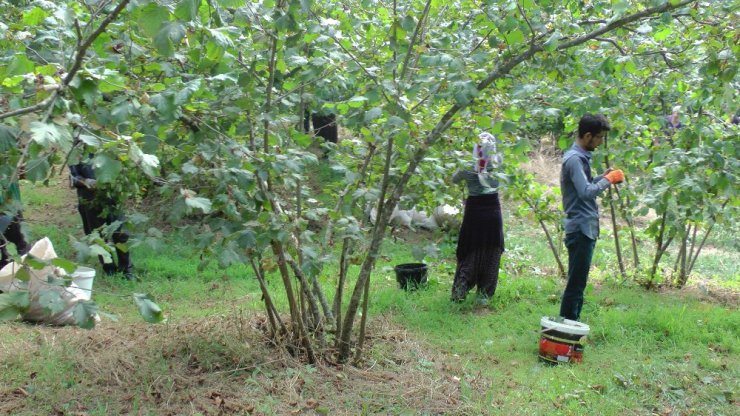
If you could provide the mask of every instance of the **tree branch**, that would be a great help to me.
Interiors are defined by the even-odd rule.
[[[667,2],[662,5],[646,9],[642,11],[624,17],[620,19],[614,20],[600,28],[582,36],[573,39],[567,42],[559,44],[557,48],[559,50],[567,49],[580,44],[588,40],[598,37],[615,29],[649,16],[659,13],[679,8],[687,5],[691,3],[695,3],[698,0],[684,0],[679,3],[674,5]]]
[[[622,55],[627,55],[627,54],[623,48],[614,40],[610,38],[601,38],[599,37],[594,39],[599,41],[611,43],[613,45],[619,50]]]
[[[519,11],[526,23],[530,30],[531,34],[530,45],[534,47],[536,40],[536,33],[529,20],[522,6],[518,0],[516,3]]]
[[[404,60],[399,78],[402,83],[405,77],[408,68],[408,64],[413,50],[413,47],[420,32],[424,22],[428,15],[430,8],[431,4],[431,0],[427,0],[426,4],[421,17],[417,23],[415,30],[409,43],[407,52]]]
[[[120,13],[131,0],[122,0],[110,14],[105,18],[94,32],[79,47],[76,53],[74,62],[58,88],[50,97],[39,103],[29,107],[23,108],[0,114],[0,120],[11,117],[38,111],[46,108],[47,106],[52,107],[54,102],[59,95],[59,92],[66,88],[72,80],[81,67],[86,53],[89,48],[98,36],[104,32],[107,27],[113,20],[117,18]]]

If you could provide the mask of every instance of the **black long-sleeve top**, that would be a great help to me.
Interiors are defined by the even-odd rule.
[[[95,179],[95,174],[91,163],[91,159],[87,159],[86,161],[78,163],[79,164],[69,166],[72,184],[77,190],[78,197],[88,200],[92,200],[95,199],[96,191],[85,186],[84,181],[86,179]]]

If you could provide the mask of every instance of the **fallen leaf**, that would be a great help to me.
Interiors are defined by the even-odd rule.
[[[318,401],[312,398],[309,398],[306,402],[306,407],[311,408],[309,409],[314,409],[319,405]]]

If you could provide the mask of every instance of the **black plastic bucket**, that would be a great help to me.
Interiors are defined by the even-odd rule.
[[[401,288],[405,290],[413,290],[427,283],[427,274],[428,272],[427,265],[423,263],[410,263],[408,264],[401,264],[394,267],[394,270],[396,274],[396,278]]]

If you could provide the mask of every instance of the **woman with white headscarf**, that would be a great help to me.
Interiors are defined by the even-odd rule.
[[[473,147],[473,169],[457,170],[452,179],[454,183],[465,181],[468,191],[462,224],[460,230],[456,254],[457,266],[452,289],[452,301],[462,302],[471,288],[476,287],[481,303],[486,303],[494,295],[498,280],[500,260],[504,249],[503,223],[498,192],[499,182],[495,174],[502,164],[502,157],[497,148],[497,139],[491,134],[485,132],[479,135],[479,142]]]

